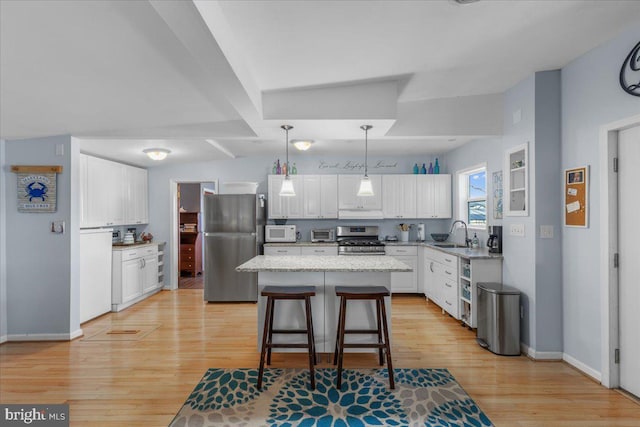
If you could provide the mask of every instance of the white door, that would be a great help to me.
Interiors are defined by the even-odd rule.
[[[640,169],[638,165],[640,158],[640,125],[630,129],[619,132],[619,145],[618,160],[619,164],[618,189],[619,202],[618,211],[619,219],[619,326],[620,346],[620,387],[640,398],[640,334],[638,330],[637,304],[640,299],[640,283],[638,279],[640,275],[640,247],[638,243],[640,239],[640,230],[637,225],[638,212],[640,211],[640,201],[638,187],[640,180]]]
[[[151,255],[143,258],[142,279],[142,292],[143,294],[150,291],[155,289],[158,285],[158,262],[157,255]]]
[[[142,294],[141,273],[140,271],[143,264],[142,258],[136,258],[138,259],[129,260],[122,263],[122,303],[127,302],[141,295]]]

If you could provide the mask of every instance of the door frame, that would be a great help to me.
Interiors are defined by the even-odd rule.
[[[600,193],[601,197],[600,210],[601,219],[600,236],[600,272],[601,294],[601,384],[609,388],[618,388],[620,383],[619,365],[615,363],[615,351],[619,346],[619,287],[618,270],[613,265],[614,254],[618,252],[618,175],[613,170],[613,160],[618,154],[618,135],[619,131],[640,125],[640,114],[601,126],[599,135],[600,183]]]
[[[178,263],[179,261],[179,235],[178,231],[179,227],[179,209],[177,197],[178,197],[178,184],[191,184],[214,183],[215,191],[219,191],[219,184],[218,179],[202,180],[182,180],[171,178],[169,182],[170,226],[170,251],[171,255],[170,260],[171,276],[173,279],[170,284],[163,289],[177,290],[179,284],[180,272]]]

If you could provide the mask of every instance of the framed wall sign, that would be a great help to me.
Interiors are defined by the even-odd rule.
[[[565,220],[564,225],[570,227],[588,227],[588,191],[589,165],[577,168],[565,170],[564,179],[564,214]]]
[[[56,182],[57,174],[62,172],[62,166],[31,166],[13,165],[10,170],[17,174],[17,203],[19,212],[32,213],[47,213],[56,212],[57,206],[57,187]]]

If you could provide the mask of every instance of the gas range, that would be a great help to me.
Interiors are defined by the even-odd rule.
[[[336,229],[336,239],[338,243],[338,255],[385,255],[385,249],[384,244],[378,238],[378,226],[338,226]]]

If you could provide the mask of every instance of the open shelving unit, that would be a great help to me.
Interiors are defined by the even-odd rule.
[[[158,245],[158,287],[164,287],[164,267],[165,249],[166,243],[161,243],[159,244]]]
[[[464,325],[470,328],[477,328],[477,284],[485,282],[502,282],[502,258],[471,258],[459,257],[459,278],[458,282],[459,290],[459,312],[460,318]]]
[[[528,216],[528,144],[526,143],[506,151],[505,156],[505,168],[508,172],[505,178],[506,190],[506,204],[505,215],[510,216]]]

